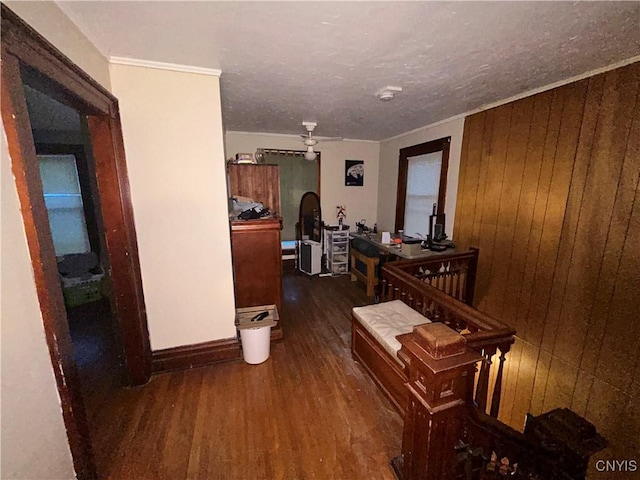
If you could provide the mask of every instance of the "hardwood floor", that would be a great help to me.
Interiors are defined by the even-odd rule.
[[[102,415],[112,396],[124,384],[123,377],[123,354],[117,334],[108,299],[104,299],[99,301],[67,309],[67,316],[72,339],[75,359],[81,383],[81,389],[87,413],[90,420],[97,416]]]
[[[283,319],[284,341],[272,345],[270,360],[258,366],[237,362],[154,376],[147,386],[115,392],[102,415],[93,418],[93,442],[101,477],[116,479],[305,479],[309,478],[372,479],[394,479],[387,462],[401,450],[402,420],[350,354],[350,311],[353,306],[370,303],[361,287],[349,281],[349,277],[319,278],[290,274],[283,278],[284,296]]]

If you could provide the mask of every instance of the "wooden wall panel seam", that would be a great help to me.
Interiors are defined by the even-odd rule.
[[[564,282],[561,287],[563,294],[566,284],[562,277],[564,272],[559,268],[560,250],[566,237],[567,203],[570,193],[570,184],[575,165],[575,159],[579,137],[579,128],[573,142],[567,133],[567,122],[571,125],[575,118],[572,108],[578,108],[580,120],[584,112],[584,104],[586,93],[586,89],[581,95],[579,90],[574,99],[574,89],[572,85],[561,88],[564,94],[563,109],[560,122],[559,131],[565,133],[559,136],[555,148],[553,173],[549,193],[550,198],[553,194],[562,195],[564,206],[561,213],[557,213],[557,217],[562,219],[559,225],[559,234],[548,240],[553,243],[554,248],[553,261],[553,274],[550,288],[546,293],[545,307],[540,310],[540,317],[543,321],[542,335],[540,339],[540,348],[553,354],[553,350],[545,347],[545,339],[550,328],[553,332],[557,332],[557,322],[549,318],[549,313],[553,306],[555,298],[554,293],[559,282]],[[556,356],[552,356],[549,373],[544,389],[544,398],[543,407],[547,406],[547,394],[550,380],[557,367],[558,362],[563,360]],[[565,191],[563,182],[558,185],[554,182],[562,173],[563,166],[571,164]],[[545,214],[545,226],[547,222],[549,202],[549,197],[547,203],[547,210]],[[554,213],[552,209],[551,214],[551,221],[553,221]],[[573,131],[569,128],[569,132]]]
[[[480,197],[481,181],[486,179],[488,164],[485,157],[490,154],[491,146],[491,140],[495,119],[495,111],[491,110],[485,115],[485,119],[483,127],[483,131],[482,142],[479,155],[479,170],[475,204],[474,204],[471,241],[474,245],[479,245],[479,232],[482,221],[484,206],[484,199],[486,191],[486,181],[483,186],[482,194]],[[479,288],[476,282],[476,290]],[[490,150],[485,153],[485,149]],[[478,295],[473,296],[477,299]]]
[[[553,343],[557,336],[558,326],[562,319],[561,311],[566,292],[567,278],[570,272],[571,260],[577,232],[568,231],[568,208],[571,202],[572,187],[576,170],[576,159],[581,132],[588,84],[579,81],[576,86],[584,85],[584,90],[580,91],[576,88],[566,87],[567,96],[564,107],[569,110],[563,113],[560,129],[565,132],[556,149],[556,164],[561,172],[562,163],[571,165],[565,189],[563,182],[551,191],[562,193],[563,204],[562,213],[557,215],[562,218],[559,228],[559,234],[556,245],[556,254],[554,262],[554,275],[546,309],[544,315],[545,321],[540,344],[542,348],[554,354],[555,342],[548,346],[549,337]],[[575,118],[580,118],[579,128],[575,132],[575,142],[568,136],[566,122],[569,121],[569,128],[573,123]],[[574,116],[573,108],[580,112]],[[567,148],[566,152],[561,151],[563,146]],[[568,248],[569,252],[563,252],[563,248]],[[577,92],[574,99],[574,90]],[[560,295],[555,295],[558,290]],[[557,310],[557,315],[553,314]]]
[[[478,298],[478,308],[486,311],[486,296],[491,283],[491,268],[497,230],[498,213],[500,197],[494,193],[499,190],[501,195],[506,163],[507,150],[513,110],[513,104],[496,109],[499,114],[493,126],[490,145],[491,153],[488,160],[487,175],[489,180],[499,181],[500,185],[492,185],[488,192],[483,200],[483,209],[481,218],[479,243],[480,251],[478,270],[479,279],[476,283],[476,298]],[[492,200],[497,200],[498,205],[491,204]],[[502,138],[506,138],[506,144],[501,143]],[[505,131],[507,132],[506,136],[501,134]],[[487,209],[487,199],[489,204]]]
[[[472,196],[475,206],[477,193],[479,170],[478,168],[478,176],[473,177],[473,173],[470,168],[469,161],[460,167],[460,178],[457,195],[456,218],[461,219],[456,224],[453,234],[453,239],[460,248],[464,249],[472,246],[470,237],[473,229],[473,216],[463,214]],[[468,147],[471,140],[475,124],[479,126],[481,131],[480,136],[481,142],[484,129],[484,115],[480,115],[472,117],[466,117],[463,135],[462,156],[468,157]],[[475,183],[475,187],[471,188],[473,183]]]
[[[505,291],[509,286],[505,284],[508,279],[513,257],[513,243],[515,238],[518,215],[522,193],[522,184],[525,172],[527,147],[529,143],[534,102],[532,96],[519,104],[523,105],[522,112],[516,112],[523,117],[516,119],[515,129],[519,130],[526,125],[526,132],[515,142],[516,146],[512,149],[511,142],[514,126],[513,117],[510,129],[510,141],[507,151],[507,159],[511,154],[515,157],[514,162],[505,161],[505,171],[503,175],[503,184],[497,222],[499,226],[502,218],[506,219],[501,223],[506,223],[506,227],[502,233],[498,230],[500,234],[497,238],[499,249],[505,255],[494,255],[494,259],[506,258],[498,263],[498,272],[494,270],[496,264],[492,262],[491,278],[493,283],[498,285],[497,291],[500,296],[496,299],[495,306],[491,309],[490,313],[507,321],[509,325],[514,325],[513,319],[505,319],[502,314],[505,297]],[[513,190],[513,195],[517,196],[516,211],[510,214],[510,208],[502,209],[502,198],[505,193],[505,185],[508,193],[512,184],[518,185]],[[521,151],[521,144],[526,138],[524,151]],[[515,178],[510,177],[515,173]],[[511,181],[518,178],[517,182]],[[510,216],[514,221],[509,221]],[[506,239],[510,233],[510,239]]]
[[[536,181],[536,193],[533,202],[531,216],[531,224],[529,228],[529,234],[527,240],[524,262],[524,270],[522,283],[518,298],[522,299],[523,293],[528,294],[530,299],[530,293],[531,289],[525,289],[525,283],[528,267],[530,257],[529,252],[535,224],[535,209],[538,199],[540,184],[543,172],[544,152],[544,148],[547,142],[548,128],[551,116],[551,103],[554,97],[549,94],[548,105],[548,110],[544,127],[544,136],[542,140],[542,147],[539,164],[538,173]],[[515,315],[518,320],[517,327],[526,326],[526,323],[522,323],[527,321],[520,316],[522,302],[518,302]],[[533,266],[537,263],[538,248],[535,253],[536,259]],[[531,277],[533,282],[535,275],[534,270]],[[528,306],[526,312],[528,316]]]
[[[603,351],[603,346],[613,322],[612,316],[616,305],[616,294],[620,281],[624,284],[628,279],[624,277],[620,279],[620,270],[623,266],[622,261],[618,266],[618,271],[612,294],[612,300],[613,306],[610,306],[605,324],[605,330],[601,340],[595,365],[596,368],[595,373],[597,374],[600,369],[600,361]],[[628,230],[631,225],[631,218],[630,216],[622,247],[623,256],[627,247],[627,243],[632,236]],[[632,342],[636,339],[625,330],[623,333],[625,342]],[[636,182],[636,191],[634,195],[634,204],[631,212],[633,212],[637,205],[636,201],[638,192],[637,189],[638,186]],[[636,88],[636,101],[634,110],[637,120],[638,91]],[[624,157],[626,158],[626,150],[628,147],[628,142],[625,146],[625,153]],[[626,345],[623,343],[617,344],[620,348]],[[611,378],[603,378],[603,380],[609,382]],[[633,123],[633,117],[630,129],[631,130]],[[633,251],[638,251],[633,248],[632,248]],[[636,291],[636,300],[637,298],[637,289]],[[615,371],[620,371],[616,369],[612,369]],[[637,276],[637,271],[635,273]]]
[[[632,124],[637,94],[637,82],[634,86],[632,100],[626,89],[621,91],[621,83],[624,83],[624,76],[612,74],[604,76],[608,80],[607,85],[604,110],[605,114],[602,130],[597,132],[593,172],[588,178],[585,193],[600,192],[596,202],[593,194],[588,196],[584,203],[576,229],[576,239],[574,243],[578,249],[587,241],[592,242],[593,229],[588,226],[603,217],[604,223],[597,233],[595,240],[596,245],[602,243],[602,247],[594,251],[590,246],[572,263],[567,282],[573,281],[572,289],[573,297],[565,298],[562,309],[564,316],[574,313],[571,327],[575,329],[575,321],[585,326],[579,329],[582,333],[589,327],[586,323],[592,311],[595,292],[587,293],[591,286],[600,287],[599,280],[607,247],[618,190],[622,176],[629,134]],[[573,346],[566,337],[566,330],[560,330],[556,338],[556,347],[553,355],[565,357],[560,341]],[[602,192],[603,187],[602,182],[603,177],[615,181],[615,185]],[[620,106],[632,101],[631,112],[627,111],[626,118]],[[612,135],[619,129],[620,122],[627,122],[622,128],[622,135]],[[581,345],[586,340],[582,337]],[[578,298],[578,294],[582,294],[582,298]]]
[[[590,79],[585,100],[585,107],[583,113],[583,122],[576,155],[576,162],[580,162],[584,158],[586,165],[585,171],[580,185],[575,184],[575,172],[572,180],[570,193],[573,195],[579,192],[579,198],[575,202],[577,206],[577,212],[576,219],[572,228],[574,229],[574,241],[580,219],[587,181],[591,172],[591,162],[594,145],[594,138],[601,120],[600,109],[604,92],[604,77],[601,76]],[[589,131],[585,131],[585,121],[588,121],[588,113],[590,108],[595,108],[595,120],[592,127]],[[597,94],[595,98],[591,102],[591,98],[594,88]],[[588,143],[587,151],[582,152],[583,145]],[[569,210],[565,215],[569,215],[571,211]],[[571,201],[571,195],[569,198],[569,206]],[[585,137],[583,139],[583,132]]]
[[[597,349],[596,361],[595,364],[596,368],[599,363],[600,359],[602,344],[606,335],[606,329],[599,342],[599,346]],[[612,301],[615,296],[616,286],[616,282],[614,282],[614,285],[608,298],[608,304]],[[585,341],[582,343],[583,347],[578,365],[582,365],[582,359],[584,355],[584,347],[586,340],[585,336]],[[622,257],[622,255],[617,263],[616,274],[616,278],[622,262]],[[601,261],[600,270],[598,276],[598,280],[601,273],[602,265]],[[589,325],[587,325],[587,332],[589,329]],[[591,311],[594,309],[592,304]],[[591,374],[595,374],[595,370],[594,372]]]
[[[527,310],[527,319],[524,334],[521,334],[524,338],[529,339],[529,332],[531,328],[531,316],[532,304],[537,292],[541,287],[538,286],[541,284],[539,277],[540,265],[540,250],[543,244],[542,240],[545,233],[545,226],[547,218],[547,213],[550,194],[555,163],[557,146],[559,140],[560,124],[564,107],[564,97],[561,97],[561,105],[558,119],[557,132],[551,140],[553,143],[553,156],[547,152],[547,141],[550,139],[548,133],[546,138],[543,156],[543,167],[545,162],[545,157],[550,157],[547,161],[550,174],[543,192],[544,199],[542,199],[543,207],[541,207],[542,211],[541,225],[536,255],[536,260],[533,285],[534,287],[533,292],[529,299],[529,304]],[[551,107],[553,112],[554,105],[558,100],[559,90],[555,90]],[[553,274],[548,276],[552,285],[555,268]],[[548,305],[545,304],[544,309],[545,313]]]
[[[593,313],[595,306],[595,300],[590,309],[587,325],[587,334],[582,344],[581,354],[579,364],[581,367],[584,354],[585,348],[591,326]],[[627,157],[629,146],[629,142],[632,137],[631,133],[627,138],[623,163],[616,193],[616,199],[613,206],[614,211],[622,181],[624,177],[624,163]],[[635,110],[635,115],[632,121],[630,132],[634,131],[633,124],[635,123],[637,129],[640,124],[639,113],[640,115],[640,92],[636,92]],[[640,179],[640,172],[638,172],[635,184],[635,193],[630,213],[631,214],[635,205],[638,194],[638,190]],[[612,288],[607,300],[606,304],[610,304],[614,297],[616,281],[614,279]],[[605,255],[603,255],[600,265],[597,284],[600,285],[600,279],[602,272],[603,264],[605,260]],[[616,280],[623,258],[621,254],[618,257],[617,265],[615,269],[616,273]],[[613,220],[612,214],[608,227],[607,238],[605,245],[609,245],[609,237]],[[625,230],[624,237],[626,240],[631,223],[628,222]],[[596,368],[599,362],[600,356],[598,353],[595,364]],[[598,352],[600,352],[604,335],[599,344]],[[624,244],[623,246],[620,253],[624,250]]]
[[[535,204],[535,196],[529,200],[530,210],[526,208],[526,201],[527,193],[536,192],[539,185],[542,163],[544,140],[546,136],[550,110],[548,103],[550,95],[539,95],[534,102],[522,180],[523,187],[530,186],[529,190],[521,188],[513,242],[514,244],[523,245],[516,238],[519,231],[524,238],[524,254],[521,259],[516,258],[517,265],[515,274],[510,270],[513,263],[513,257],[510,262],[510,268],[507,286],[510,290],[504,300],[504,304],[499,316],[504,320],[514,318],[512,324],[516,330],[520,329],[522,323],[518,314],[519,308],[517,300],[522,297],[526,274],[526,267],[530,241],[534,222],[533,211]],[[530,144],[540,137],[537,136],[542,132],[542,148],[537,152],[533,153]],[[542,119],[546,118],[539,126],[535,123],[540,111],[542,112]],[[532,174],[536,181],[530,182],[525,181],[529,177],[528,173]],[[522,212],[522,195],[525,195],[525,212]],[[516,249],[511,251],[512,257]]]
[[[466,185],[467,183],[467,177],[468,163],[460,165],[458,185],[458,190],[456,193],[456,209],[454,218],[459,217],[459,212],[464,211],[465,195],[462,193],[467,191]],[[461,152],[461,156],[468,157],[468,152],[469,136],[471,117],[467,117],[464,122]],[[464,235],[464,226],[467,220],[466,216],[465,218],[460,218],[460,222],[455,224],[454,231],[450,233],[453,241],[460,242],[458,237],[462,238]]]
[[[582,205],[585,193],[585,187],[591,171],[592,164],[591,160],[594,143],[593,138],[601,120],[600,111],[600,104],[605,91],[602,85],[597,99],[598,113],[596,117],[593,131],[586,133],[589,141],[588,152],[585,156],[587,163],[584,176],[581,180],[581,184],[579,187],[579,200],[576,201],[579,206],[577,216],[573,230],[573,236],[570,243],[571,247],[570,254],[570,263],[573,258],[573,246],[576,239],[582,211]],[[570,191],[570,195],[568,199],[568,207],[571,202],[571,194],[576,191],[576,171],[575,167],[571,178]],[[578,154],[580,150],[582,137],[585,128],[584,111],[583,112],[583,120],[580,135],[576,152],[576,157],[575,162],[579,161]],[[586,102],[590,99],[589,94],[594,82],[591,78],[585,97],[585,110],[586,108]],[[562,293],[563,299],[566,294],[566,283]],[[565,212],[565,222],[567,222],[567,212]],[[577,385],[577,380],[574,386],[574,392]],[[577,362],[578,369],[581,363]],[[564,231],[566,223],[562,226]]]

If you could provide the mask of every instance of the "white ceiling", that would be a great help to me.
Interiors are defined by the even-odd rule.
[[[549,84],[639,55],[640,51],[640,2],[191,2],[58,2],[59,6],[106,56],[129,57],[146,60],[222,69],[223,119],[227,130],[280,133],[304,133],[301,120],[318,121],[317,135],[380,140]],[[403,92],[390,102],[380,102],[373,94],[386,85],[402,86]]]

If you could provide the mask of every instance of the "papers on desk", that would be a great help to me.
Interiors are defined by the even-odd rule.
[[[381,237],[381,243],[384,244],[390,244],[391,242],[391,237],[390,232],[382,232]]]

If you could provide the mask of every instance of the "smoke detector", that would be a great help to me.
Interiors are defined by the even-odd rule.
[[[389,101],[393,99],[396,93],[402,92],[402,87],[391,86],[387,86],[382,88],[376,92],[376,96],[382,101]]]

